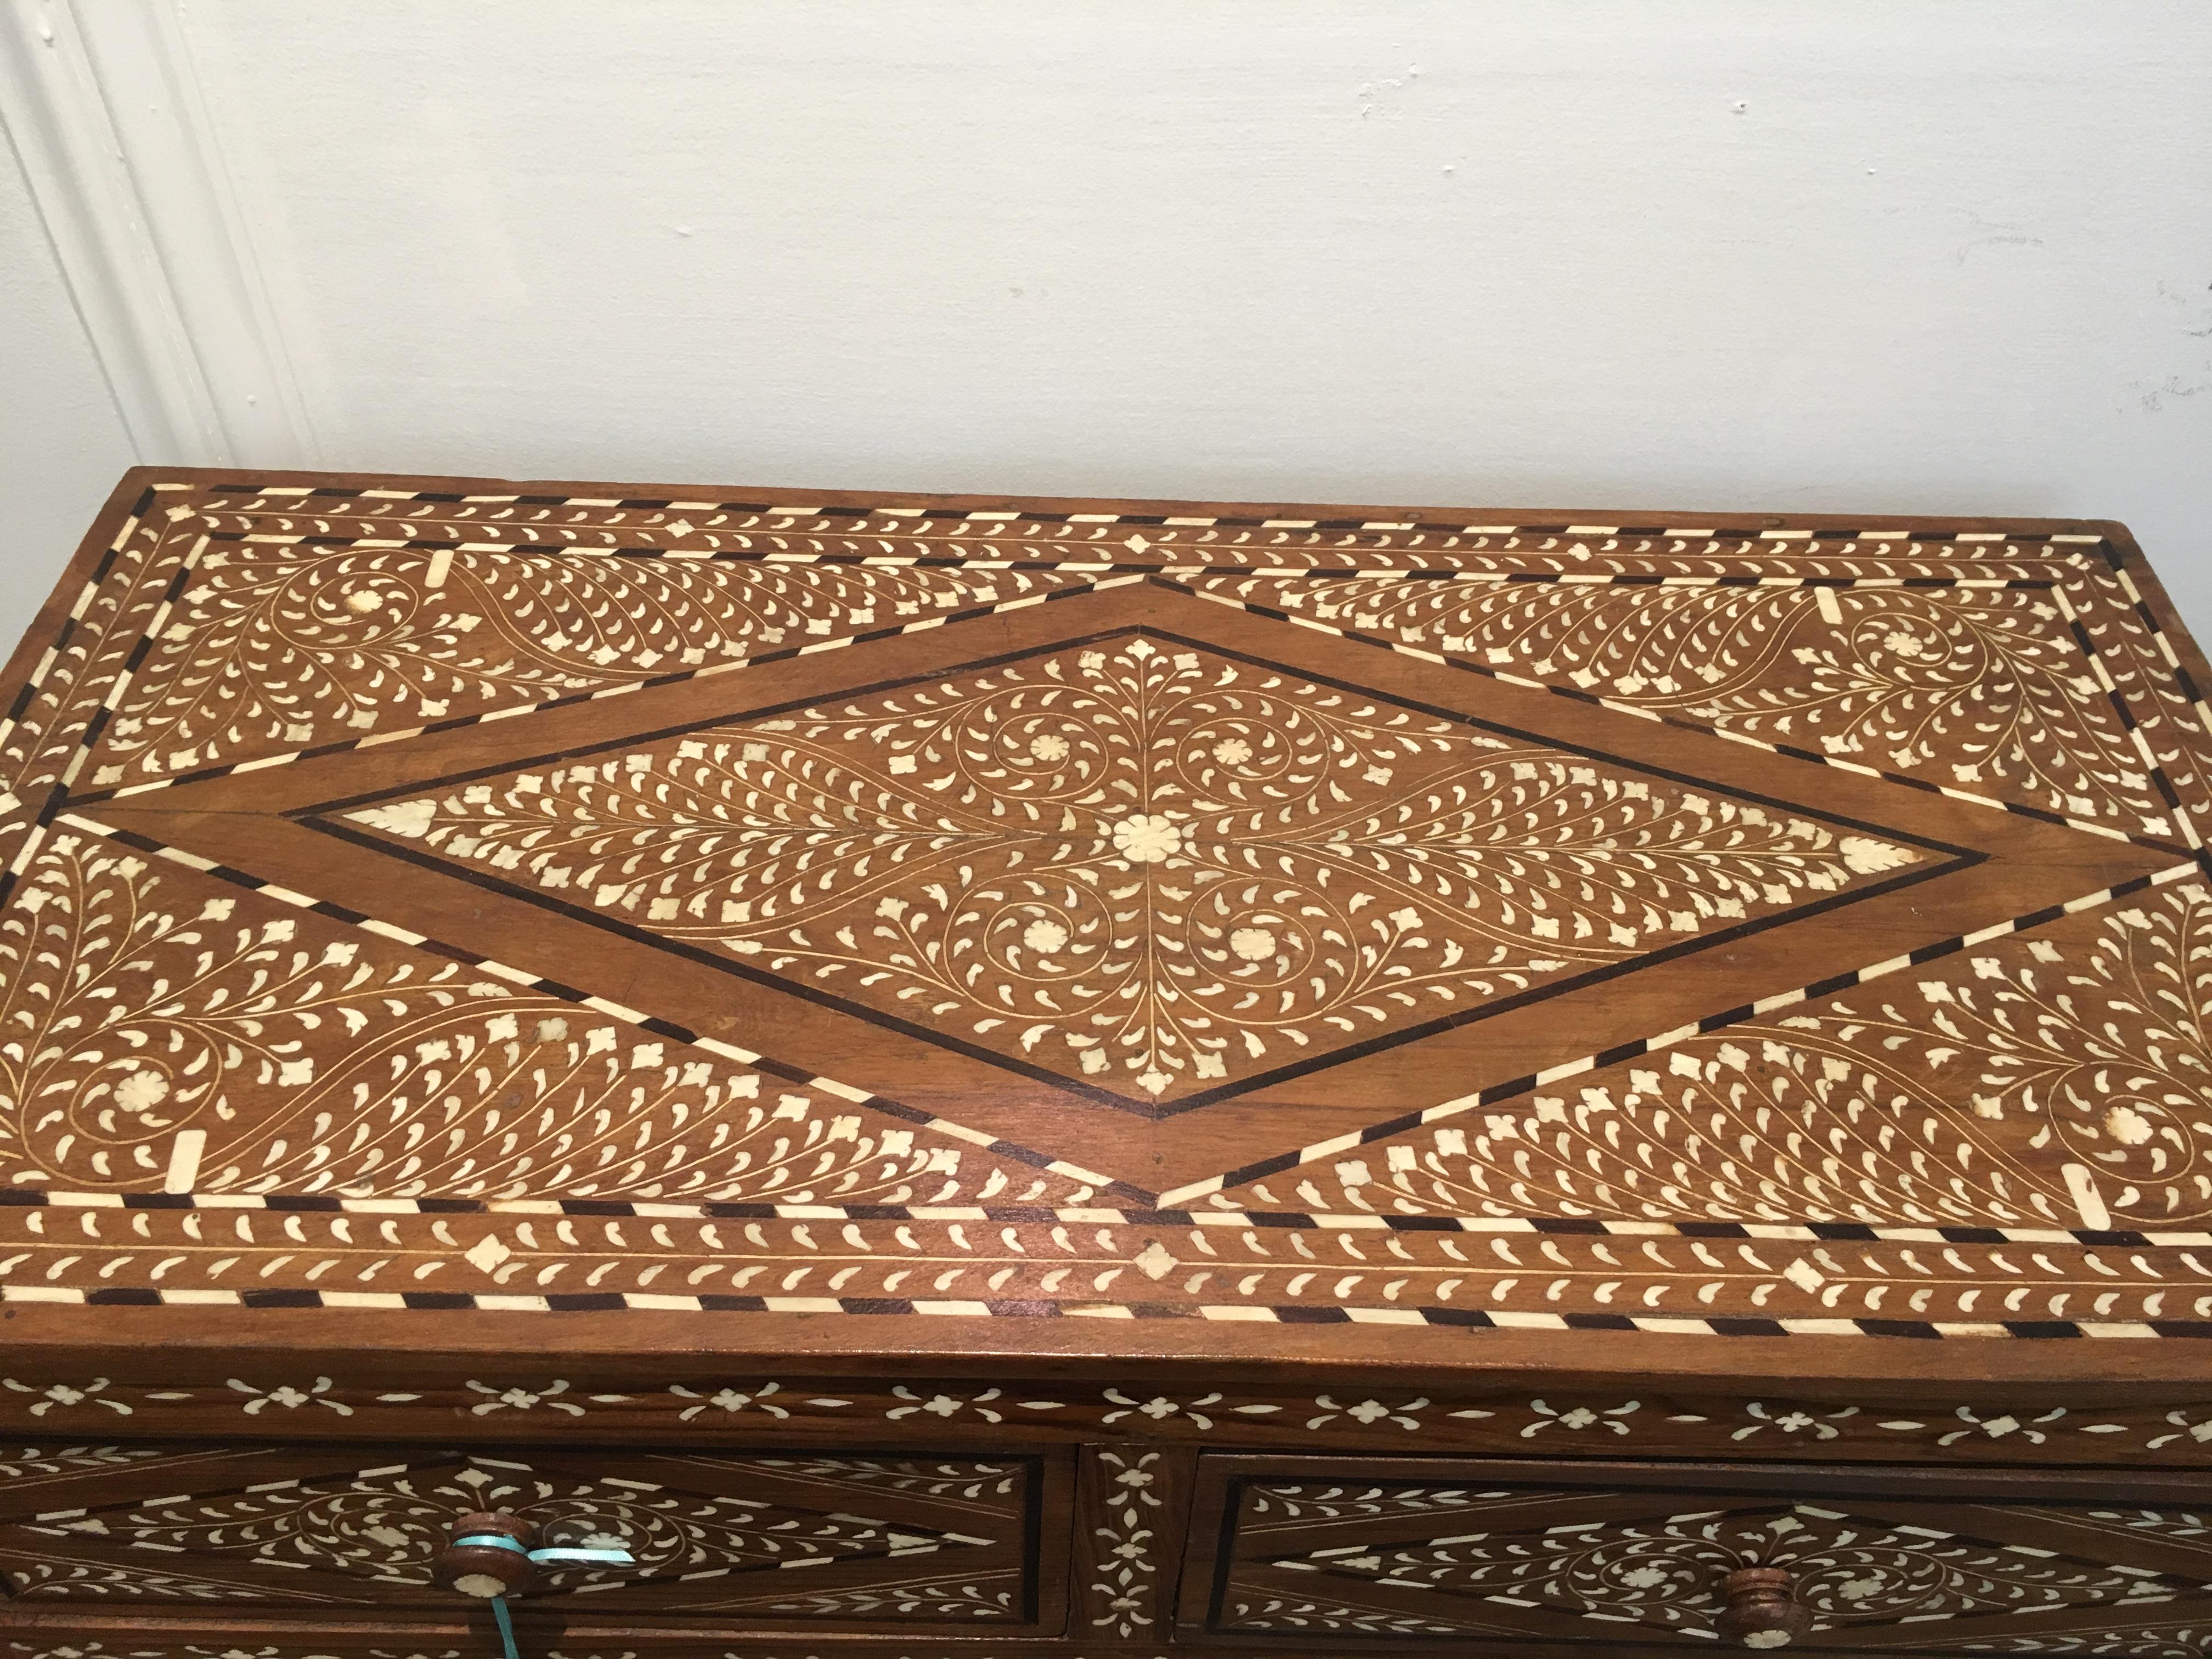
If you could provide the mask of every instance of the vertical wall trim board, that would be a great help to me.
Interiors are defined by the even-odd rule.
[[[180,21],[171,0],[104,0],[89,7],[63,0],[19,0],[0,7],[0,106],[40,213],[132,442],[143,459],[159,464],[313,466],[321,459],[199,91]]]

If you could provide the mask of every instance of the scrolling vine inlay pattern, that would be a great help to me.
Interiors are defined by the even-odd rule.
[[[2103,1613],[2202,1596],[2204,1585],[2185,1577],[2061,1553],[2022,1537],[2010,1512],[1993,1508],[1965,1511],[1995,1537],[1944,1530],[1908,1503],[1856,1513],[1847,1503],[1717,1504],[1683,1512],[1621,1516],[1635,1500],[1520,1491],[1264,1484],[1247,1492],[1238,1534],[1255,1553],[1227,1583],[1221,1621],[1228,1630],[1349,1636],[1439,1635],[1497,1628],[1495,1608],[1517,1609],[1706,1636],[1728,1573],[1753,1565],[1787,1570],[1816,1632],[1948,1623],[1991,1615],[2027,1618],[2092,1608]],[[1332,1542],[1309,1551],[1283,1553],[1279,1540],[1328,1528]],[[1444,1534],[1407,1542],[1389,1534],[1413,1520]],[[1368,1534],[1346,1542],[1347,1528],[1360,1522]]]
[[[1622,963],[1836,895],[1929,858],[1923,850],[1583,754],[1317,683],[1285,670],[1139,634],[505,774],[345,811],[344,821],[666,939],[710,943],[744,963],[919,1029],[1170,1107],[1223,1097],[1300,1059],[1411,1036],[1575,975]]]
[[[1000,1320],[1182,1320],[1198,1354],[1308,1354],[1314,1324],[1393,1324],[1427,1351],[1497,1331],[2028,1339],[2212,1337],[2208,1048],[2205,716],[2188,648],[2124,540],[2057,526],[1883,531],[1495,524],[1407,515],[876,501],[833,505],[160,477],[112,508],[14,668],[0,757],[0,1294],[35,1323],[40,1305],[371,1311],[433,1329],[443,1312],[718,1314],[746,1340],[786,1314]],[[1728,1416],[1727,1435],[1873,1446],[1908,1432],[2062,1454],[2105,1427],[1994,1405],[1956,1423],[1835,1402]],[[9,1409],[138,1427],[188,1403],[107,1362],[9,1368]],[[223,1388],[230,1414],[362,1426],[388,1401],[331,1382],[329,1363]],[[1316,1385],[1299,1419],[1413,1436],[1473,1406]],[[1509,1434],[1597,1444],[1649,1428],[1633,1391],[1585,1403],[1544,1391]],[[826,1407],[671,1374],[669,1411],[836,1417]],[[2112,1427],[2135,1456],[2197,1455],[2202,1413],[2182,1397]],[[999,1428],[1049,1395],[1006,1385],[887,1406]],[[1113,1412],[1219,1424],[1260,1417],[1132,1382]],[[610,1411],[582,1382],[539,1407]]]

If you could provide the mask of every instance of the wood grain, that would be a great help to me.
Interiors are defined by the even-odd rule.
[[[1607,1616],[1565,1564],[1510,1615],[1464,1552],[1381,1626],[1357,1609],[1401,1589],[1341,1584],[1336,1613],[1285,1613],[1317,1564],[1246,1547],[1231,1462],[1291,1457],[1278,1505],[1412,1455],[1411,1491],[1557,1465],[1559,1525],[1609,1525],[1655,1642],[1711,1626],[1714,1562],[1775,1567],[1701,1528],[1666,1459],[1715,1459],[1738,1532],[1782,1515],[1757,1468],[1796,1462],[1867,1496],[1848,1522],[1790,1512],[1833,1556],[1849,1530],[1926,1525],[1972,1547],[2088,1550],[2075,1577],[1984,1584],[2039,1601],[1993,1650],[2165,1652],[2128,1576],[2194,1571],[2147,1522],[2082,1544],[2078,1498],[1969,1498],[1968,1471],[2075,1470],[2141,1503],[2189,1503],[2212,1455],[2212,1176],[2206,1173],[2206,669],[2124,529],[2061,521],[1762,520],[1223,503],[1017,501],[468,480],[141,472],[125,481],[6,671],[0,807],[0,1425],[15,1438],[0,1619],[162,1653],[164,1621],[289,1655],[286,1605],[374,1606],[422,1648],[475,1639],[428,1586],[428,1540],[489,1481],[621,1533],[675,1527],[692,1577],[532,1588],[524,1622],[569,1644],[734,1652],[781,1626],[892,1642],[934,1621],[1130,1656],[1187,1638],[1481,1641],[1567,1651]],[[1020,1491],[963,1532],[910,1484],[989,1465]],[[1816,1643],[1884,1646],[1860,1601],[1800,1563]],[[796,1536],[825,1552],[800,1589],[721,1585]],[[905,1484],[888,1508],[805,1495],[889,1470]],[[132,1538],[183,1537],[164,1579]]]

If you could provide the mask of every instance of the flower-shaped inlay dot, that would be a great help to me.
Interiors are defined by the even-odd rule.
[[[1595,759],[1194,648],[1133,636],[722,726],[348,812],[351,823],[651,935],[710,945],[742,963],[927,1037],[1150,1103],[1221,1091],[1354,1044],[1412,1032],[1555,981],[1821,900],[1921,860],[1918,850]]]

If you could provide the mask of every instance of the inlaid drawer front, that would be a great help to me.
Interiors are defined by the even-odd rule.
[[[340,1448],[161,1449],[75,1447],[0,1452],[0,1570],[15,1604],[29,1611],[61,1601],[283,1611],[311,1607],[465,1614],[466,1600],[433,1583],[432,1565],[460,1514],[498,1510],[531,1526],[542,1547],[626,1548],[635,1566],[546,1565],[532,1577],[517,1610],[561,1609],[570,1620],[621,1613],[684,1615],[733,1627],[794,1623],[1036,1630],[1058,1619],[1065,1558],[1040,1518],[1064,1481],[1058,1457],[781,1452],[775,1455],[520,1450],[508,1454]]]
[[[1820,1647],[1881,1651],[2111,1655],[2150,1659],[2212,1651],[2212,1504],[2124,1504],[2090,1498],[2095,1482],[1952,1483],[1899,1471],[1887,1492],[1878,1471],[1841,1481],[1832,1472],[1542,1468],[1493,1463],[1350,1462],[1340,1467],[1258,1458],[1206,1459],[1194,1537],[1218,1540],[1185,1579],[1186,1632],[1304,1643],[1563,1644]]]

